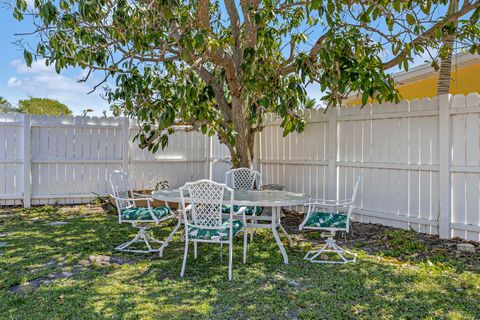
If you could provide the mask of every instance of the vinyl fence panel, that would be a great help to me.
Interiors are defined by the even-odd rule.
[[[397,104],[375,104],[352,108],[333,108],[308,112],[304,115],[307,125],[304,133],[292,133],[284,138],[280,120],[267,114],[265,129],[256,136],[254,167],[262,172],[264,184],[279,184],[289,191],[307,193],[313,198],[345,198],[350,196],[356,176],[363,175],[353,218],[358,221],[381,224],[449,237],[480,241],[480,94],[474,93],[467,95],[446,95],[438,98],[404,101]],[[170,138],[168,146],[154,154],[145,149],[140,149],[133,139],[138,129],[135,121],[119,118],[26,116],[18,114],[0,114],[0,205],[63,203],[67,204],[89,202],[96,194],[105,195],[110,192],[108,177],[111,171],[122,168],[128,172],[135,189],[152,189],[159,181],[168,181],[171,187],[178,187],[189,181],[206,178],[224,183],[225,172],[231,168],[229,151],[215,136],[211,137],[179,127]]]

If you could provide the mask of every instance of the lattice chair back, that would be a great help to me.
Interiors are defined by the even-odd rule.
[[[111,173],[110,178],[110,182],[113,194],[115,197],[125,199],[130,199],[134,198],[133,192],[130,185],[128,176],[124,172],[116,170]],[[131,208],[136,206],[134,202],[135,201],[121,200],[116,199],[117,207],[119,211],[126,209]]]
[[[232,184],[233,189],[244,190],[253,190],[255,186],[259,190],[261,187],[261,175],[258,171],[247,168],[238,168],[229,170],[226,174],[226,183],[228,182],[230,177]]]
[[[208,180],[201,180],[191,183],[186,183],[185,187],[180,188],[182,199],[184,199],[184,192],[188,190],[193,225],[203,228],[209,229],[219,229],[222,225],[222,206],[225,189],[231,190],[224,185]],[[186,205],[183,203],[184,209]]]

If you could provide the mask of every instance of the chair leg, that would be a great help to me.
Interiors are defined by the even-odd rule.
[[[184,258],[183,259],[181,272],[180,276],[183,277],[185,272],[186,262],[187,262],[188,250],[188,239],[186,239],[185,244]]]
[[[198,245],[196,241],[194,243],[193,241],[194,247],[194,259],[197,259],[197,247]]]
[[[232,269],[233,251],[233,239],[230,239],[229,248],[229,263],[228,272],[228,276],[229,282],[232,278]]]
[[[150,242],[159,243],[163,243],[163,241],[158,240],[149,234],[148,233],[146,229],[135,226],[139,230],[136,236],[131,240],[127,242],[116,247],[115,249],[119,251],[128,252],[143,253],[156,252],[160,250],[161,249],[152,249]],[[127,249],[127,248],[135,243],[140,242],[140,241],[144,242],[147,247],[148,250]]]
[[[120,251],[124,251],[125,249],[126,248],[132,244],[139,241],[140,237],[140,231],[133,239],[127,242],[116,247],[115,249]]]
[[[248,234],[248,230],[245,225],[244,230],[243,248],[243,261],[244,265],[246,263],[247,253]]]
[[[254,233],[255,229],[254,228],[250,228],[250,242],[254,241],[253,240]],[[255,223],[255,220],[253,219],[250,220],[251,223]]]
[[[309,261],[313,263],[329,263],[342,264],[352,262],[352,263],[356,261],[356,254],[352,252],[337,245],[335,239],[331,238],[328,238],[323,246],[317,251],[310,251],[305,255],[304,259]],[[325,260],[317,259],[320,255],[325,252],[334,252],[340,257],[341,261]],[[352,256],[351,260],[347,258],[346,259],[345,254]]]
[[[326,244],[325,244],[317,251],[311,251],[307,252],[307,253],[304,258],[306,260],[310,260],[310,261],[316,258],[320,255],[327,249],[328,245]],[[311,255],[313,256],[310,256]]]
[[[148,240],[145,234],[146,233],[142,233],[141,237],[147,247],[149,251],[152,251],[152,249]]]

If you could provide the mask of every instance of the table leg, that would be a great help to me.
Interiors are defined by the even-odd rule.
[[[177,218],[178,220],[177,224],[176,225],[168,237],[167,237],[162,245],[159,250],[159,256],[162,257],[163,257],[163,251],[165,247],[166,247],[180,227],[182,222],[181,218],[181,214],[179,214]]]
[[[278,224],[278,225],[284,234],[287,238],[289,242],[289,246],[291,249],[294,245],[294,243],[291,237],[290,236],[281,224],[280,218],[279,217]]]
[[[273,235],[276,241],[282,255],[283,256],[284,264],[288,264],[288,256],[284,247],[277,232],[277,222],[280,216],[280,208],[276,207],[272,207],[272,229]]]

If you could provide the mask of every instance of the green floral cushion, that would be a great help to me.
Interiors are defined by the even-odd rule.
[[[348,216],[346,212],[331,213],[327,212],[311,212],[305,224],[306,227],[310,227],[333,228],[340,228],[344,229],[346,227]]]
[[[121,213],[122,219],[127,220],[153,220],[150,213],[148,209],[148,207],[136,207],[138,208],[133,208],[125,209],[121,210]],[[160,219],[170,214],[170,210],[166,206],[162,206],[160,207],[152,208],[153,213],[157,219]]]
[[[248,215],[252,215],[254,214],[254,210],[256,209],[255,213],[256,215],[260,215],[263,211],[263,207],[246,206],[242,206],[234,205],[233,206],[234,213],[239,213],[237,212],[241,209],[239,208],[245,207],[245,214]],[[230,213],[230,205],[222,205],[222,213]]]
[[[188,226],[188,237],[191,239],[216,240],[212,238],[219,238],[223,241],[228,240],[229,236],[229,220],[224,220],[220,229],[205,229],[197,227]],[[242,221],[238,220],[233,220],[232,229],[233,233],[233,237],[242,229],[243,225]]]

